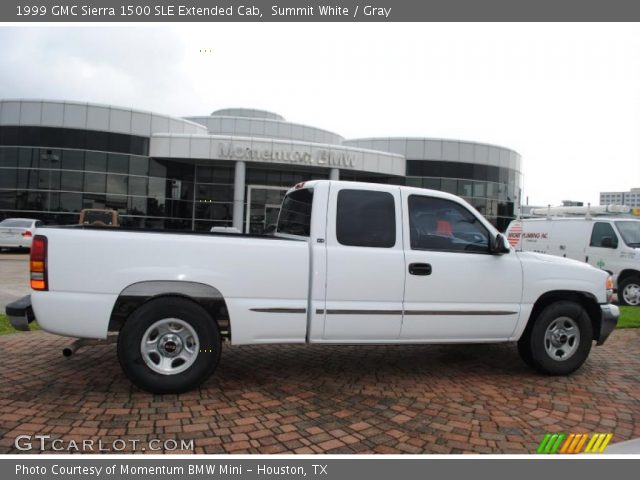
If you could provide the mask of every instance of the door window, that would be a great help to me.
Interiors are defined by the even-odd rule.
[[[590,247],[611,248],[616,249],[618,245],[618,239],[611,225],[605,222],[596,222],[594,225],[590,242]]]
[[[439,198],[415,195],[411,195],[408,200],[411,249],[417,250],[430,250],[469,253],[489,253],[489,232],[471,212],[462,206],[449,200]]]

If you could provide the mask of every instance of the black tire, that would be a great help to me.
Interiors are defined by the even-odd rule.
[[[197,387],[211,375],[219,362],[221,350],[221,338],[217,324],[205,309],[197,303],[185,298],[167,296],[152,300],[142,305],[130,315],[119,333],[117,349],[119,361],[124,372],[134,385],[152,393],[181,393]],[[173,374],[163,374],[151,369],[143,357],[141,343],[144,335],[151,326],[162,320],[171,318],[180,320],[188,325],[195,331],[199,344],[192,364],[184,371]]]
[[[551,375],[567,375],[579,369],[587,358],[591,349],[593,338],[593,330],[591,321],[585,309],[577,303],[563,300],[554,302],[543,309],[536,318],[532,319],[533,323],[525,332],[518,342],[518,349],[523,360],[530,366],[543,373]],[[569,317],[579,332],[579,340],[574,340],[577,344],[571,355],[563,359],[555,358],[548,353],[545,342],[545,335],[551,323],[563,317]]]
[[[535,369],[536,368],[529,346],[529,341],[524,339],[529,335],[530,332],[525,332],[521,338],[518,342],[517,347],[518,345],[518,351],[521,358],[525,363],[527,365],[531,368]]]
[[[640,277],[633,275],[625,278],[618,283],[618,291],[617,289],[618,302],[620,305],[629,306],[636,306],[640,305],[640,302],[632,303],[628,302],[625,298],[624,292],[627,287],[632,286],[640,287]]]

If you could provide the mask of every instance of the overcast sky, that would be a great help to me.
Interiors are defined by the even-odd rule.
[[[637,25],[575,24],[210,24],[142,27],[0,27],[0,98],[68,99],[125,106],[181,116],[207,114],[218,108],[245,107],[272,110],[289,120],[332,130],[348,138],[370,136],[418,136],[452,138],[491,143],[514,149],[524,157],[524,197],[531,204],[556,204],[565,199],[597,203],[599,191],[640,188],[640,29]]]

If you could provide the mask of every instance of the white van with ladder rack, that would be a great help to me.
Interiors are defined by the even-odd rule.
[[[619,304],[623,305],[640,306],[640,208],[632,208],[621,205],[607,205],[603,206],[558,207],[536,208],[532,209],[529,218],[519,218],[511,222],[506,233],[509,243],[518,250],[531,251],[579,260],[606,271],[612,275],[617,288]]]

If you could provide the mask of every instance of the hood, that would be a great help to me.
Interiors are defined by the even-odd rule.
[[[591,273],[600,272],[605,279],[609,273],[592,266],[587,263],[572,259],[534,252],[517,251],[517,254],[521,261],[527,261],[542,262],[560,266],[565,266],[579,269],[585,273]]]

